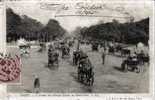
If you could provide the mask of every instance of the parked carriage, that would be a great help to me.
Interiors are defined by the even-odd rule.
[[[139,73],[141,69],[140,62],[140,60],[136,57],[138,56],[132,57],[129,56],[127,59],[122,62],[121,66],[123,71],[127,72],[128,70],[135,71],[137,73]]]

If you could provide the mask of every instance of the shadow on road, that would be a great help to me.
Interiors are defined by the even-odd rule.
[[[47,68],[51,70],[58,70],[59,66],[51,66],[53,65],[49,66],[46,62],[44,65],[46,69]]]
[[[123,69],[117,66],[113,66],[113,68],[117,70],[117,71],[124,72]]]
[[[27,89],[25,89],[23,90],[27,93],[32,93],[32,91]]]
[[[76,65],[74,65],[72,60],[67,60],[67,61],[69,64],[70,65],[74,67]]]

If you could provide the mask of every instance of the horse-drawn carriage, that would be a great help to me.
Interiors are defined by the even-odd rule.
[[[29,43],[24,39],[19,39],[17,42],[20,52],[21,57],[22,56],[26,55],[29,56],[30,54],[30,50],[31,46],[30,43]]]
[[[65,45],[62,45],[61,49],[62,51],[62,58],[65,58],[68,57],[66,58],[70,57],[70,50],[69,46]]]
[[[48,67],[55,66],[57,66],[58,68],[59,64],[59,54],[55,49],[51,48],[49,48],[48,53]]]
[[[20,53],[21,56],[27,55],[28,57],[30,54],[30,45],[28,44],[24,44],[26,45],[19,45]]]
[[[137,73],[139,73],[141,69],[140,62],[138,58],[136,57],[128,57],[127,59],[122,62],[121,66],[123,71],[127,72],[128,70],[135,71]]]
[[[94,74],[93,67],[90,61],[91,60],[89,60],[87,55],[81,55],[80,60],[78,66],[78,80],[86,85],[90,85],[89,86],[93,85],[94,81]]]
[[[144,55],[143,53],[136,54],[135,52],[135,56],[131,56],[127,57],[127,59],[123,61],[122,65],[121,65],[123,70],[126,71],[131,70],[132,71],[136,71],[138,74],[140,72],[142,67],[144,64],[145,63],[149,63],[149,56],[148,55]]]
[[[73,47],[74,43],[74,41],[69,41],[68,43],[69,47]]]
[[[95,42],[96,43],[92,43],[92,51],[98,51],[98,48],[99,44]]]

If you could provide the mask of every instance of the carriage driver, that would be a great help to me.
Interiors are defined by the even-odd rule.
[[[82,54],[81,52],[81,55],[79,63],[80,64],[84,65],[82,66],[81,66],[84,71],[92,69],[91,70],[92,72],[93,70],[92,71],[93,68],[93,67],[90,60],[89,59],[87,54],[83,52]]]
[[[51,43],[49,46],[48,53],[48,62],[50,65],[52,57],[54,51],[54,47]]]

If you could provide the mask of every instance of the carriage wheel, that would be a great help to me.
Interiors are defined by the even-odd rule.
[[[84,84],[86,84],[86,78],[84,73],[80,73],[80,80],[79,81]]]
[[[81,81],[80,74],[78,71],[78,81]]]
[[[93,75],[89,81],[91,82],[89,82],[89,86],[92,86],[94,82],[94,77]]]
[[[81,78],[81,82],[85,84],[87,83],[86,75],[83,73],[82,72]]]

